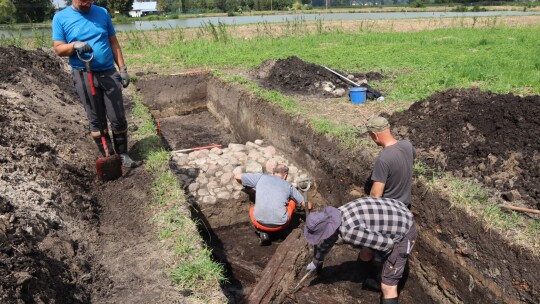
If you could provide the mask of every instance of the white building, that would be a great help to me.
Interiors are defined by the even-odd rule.
[[[157,3],[158,2],[155,1],[151,2],[134,2],[132,8],[132,10],[128,14],[132,17],[139,17],[147,15],[155,14],[157,11]]]

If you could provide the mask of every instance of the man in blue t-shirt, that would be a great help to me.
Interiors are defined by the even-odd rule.
[[[52,37],[56,54],[60,56],[69,56],[69,62],[72,68],[71,75],[76,91],[79,96],[87,114],[91,134],[101,153],[105,156],[105,148],[100,137],[105,136],[107,147],[110,153],[114,154],[108,129],[107,118],[110,122],[113,134],[114,149],[120,156],[125,167],[134,168],[138,164],[129,157],[127,135],[128,127],[122,97],[122,87],[128,87],[130,80],[112,22],[108,12],[105,8],[93,5],[94,0],[73,0],[72,5],[55,14],[52,24]],[[79,59],[90,60],[90,70],[86,70],[86,63]],[[120,74],[115,67],[115,63],[119,66]]]
[[[235,174],[235,179],[244,186],[255,189],[255,205],[250,208],[250,217],[252,222],[260,236],[261,244],[264,245],[269,242],[268,232],[274,232],[282,230],[290,223],[294,210],[298,207],[303,208],[305,205],[303,196],[294,187],[291,183],[286,180],[288,176],[288,167],[283,164],[278,164],[273,170],[273,175],[248,173],[242,174]],[[307,207],[311,209],[309,202]]]

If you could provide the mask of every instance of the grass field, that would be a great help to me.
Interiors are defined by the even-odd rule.
[[[498,24],[494,17],[481,28],[457,25],[451,28],[412,32],[376,31],[367,24],[361,24],[352,32],[315,24],[315,30],[311,32],[303,21],[282,25],[280,38],[273,35],[271,25],[260,24],[252,27],[252,31],[258,32],[249,39],[233,37],[234,27],[210,24],[200,29],[196,39],[186,39],[182,30],[163,30],[152,34],[141,32],[126,33],[123,45],[129,66],[152,66],[167,69],[173,67],[178,69],[194,67],[225,68],[237,67],[247,69],[255,67],[267,59],[285,58],[294,55],[307,61],[328,66],[348,72],[361,72],[378,71],[387,77],[379,87],[386,92],[388,101],[414,101],[427,97],[436,91],[454,87],[474,87],[499,93],[540,94],[540,58],[538,54],[540,50],[540,25],[520,27],[510,27]]]

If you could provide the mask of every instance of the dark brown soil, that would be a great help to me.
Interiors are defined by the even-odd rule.
[[[147,206],[150,199],[149,183],[152,177],[141,167],[128,171],[118,180],[104,184],[96,179],[95,166],[98,151],[88,134],[87,120],[83,109],[74,93],[65,62],[48,50],[27,51],[11,47],[0,49],[0,173],[0,303],[171,303],[182,298],[164,274],[164,258],[166,254],[157,241],[156,234],[151,225],[146,225],[152,215]]]
[[[208,111],[201,111],[190,115],[178,116],[173,116],[160,119],[161,131],[165,144],[172,150],[175,150],[214,145],[220,144],[224,147],[235,140],[228,129],[223,128],[214,116]]]
[[[351,84],[324,68],[323,66],[312,63],[306,62],[295,56],[291,56],[285,59],[271,60],[263,62],[255,72],[262,81],[261,84],[267,88],[274,89],[288,93],[332,97],[332,94],[323,90],[321,83],[326,81],[332,82],[336,88],[340,88],[347,89],[352,86]],[[380,80],[384,77],[379,72],[369,72],[364,74],[353,74],[355,79],[371,81]],[[329,67],[333,70],[346,77],[350,74]]]
[[[540,96],[521,97],[510,94],[494,94],[474,89],[470,90],[451,90],[437,93],[423,101],[414,104],[407,110],[393,115],[390,120],[400,136],[411,138],[421,157],[430,166],[440,170],[453,172],[455,176],[472,178],[500,191],[506,200],[519,200],[520,196],[529,207],[540,209],[540,140]]]
[[[126,171],[121,179],[104,184],[95,178],[97,150],[88,135],[85,115],[75,96],[63,62],[46,50],[26,51],[15,48],[0,48],[0,213],[0,303],[173,303],[183,298],[164,275],[166,251],[158,244],[150,220],[152,213],[146,206],[150,198],[149,183],[153,178],[142,168]],[[530,206],[538,208],[539,158],[539,96],[523,97],[486,93],[475,90],[449,90],[435,95],[390,118],[398,135],[410,138],[427,164],[460,176],[474,178],[502,192],[507,200],[523,199]],[[479,269],[478,278],[488,277],[514,296],[518,285],[520,299],[532,304],[538,297],[536,288],[529,282],[537,282],[535,268],[539,264],[533,259],[522,260],[518,249],[492,245],[499,240],[495,234],[486,239],[476,222],[450,212],[437,212],[447,207],[441,199],[423,189],[414,189],[421,211],[415,211],[424,232],[417,250],[423,252],[420,265],[439,289],[450,290],[459,298],[472,282],[480,285],[475,277],[456,275],[464,267],[456,261],[453,266],[448,256],[458,256]],[[355,271],[355,250],[341,244],[330,254],[320,277],[308,282],[290,301],[307,304],[315,298],[320,302],[375,303],[379,293],[359,290],[363,272]],[[231,268],[232,277],[247,283],[229,285],[229,296],[239,299],[254,279],[251,270],[261,269],[272,251],[245,251],[258,245],[247,224],[217,229],[214,233],[215,256],[221,260],[245,255],[248,272]],[[321,94],[310,88],[313,83],[327,77],[315,66],[289,57],[276,72],[267,86],[303,94]],[[320,156],[319,163],[330,175],[325,187],[334,189],[333,197],[347,196],[328,181],[351,179],[360,175],[358,160],[342,151],[332,154],[337,144],[328,145],[321,139],[318,153],[340,156],[330,160]],[[429,303],[429,299],[416,285],[417,278],[411,277],[401,295],[403,303]],[[215,139],[230,134],[217,132],[208,138],[202,133],[169,145],[175,149],[214,143]],[[200,126],[213,121],[198,114],[193,116]],[[471,298],[482,299],[484,289],[476,287]],[[463,242],[471,252],[468,256],[457,249]],[[299,143],[306,139],[293,134],[291,138]],[[285,73],[287,69],[298,73],[298,77]],[[444,244],[439,247],[427,242],[431,240]],[[234,246],[234,242],[242,242],[246,247]],[[439,268],[429,266],[440,260]]]

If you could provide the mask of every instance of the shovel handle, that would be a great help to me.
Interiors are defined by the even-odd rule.
[[[90,71],[88,71],[87,74],[88,74],[89,84],[92,96],[94,96],[96,95],[95,86],[94,88],[93,73]]]
[[[186,149],[176,150],[170,152],[176,153],[187,152],[193,151],[206,149],[219,148],[223,145],[220,144],[219,145],[205,146],[192,148]]]
[[[102,133],[101,137],[102,145],[103,145],[106,156],[107,157],[111,156],[110,155],[108,149],[108,148],[105,137]]]
[[[96,93],[93,80],[93,74],[91,70],[91,61],[92,61],[94,57],[94,52],[90,53],[90,57],[85,59],[81,54],[81,53],[77,51],[76,53],[79,60],[83,62],[85,65],[86,71],[88,75],[89,83],[90,88],[92,96],[96,96]]]

